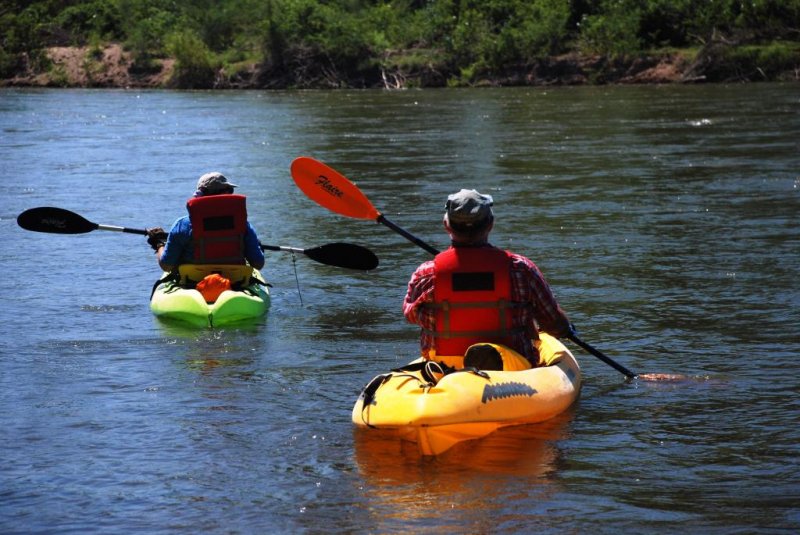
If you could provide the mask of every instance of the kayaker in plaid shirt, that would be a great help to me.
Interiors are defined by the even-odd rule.
[[[543,330],[557,337],[566,337],[570,332],[570,323],[538,267],[526,257],[509,252],[510,264],[510,287],[511,301],[518,305],[511,308],[512,330],[505,344],[523,356],[535,367],[540,359],[532,340],[538,339],[538,329]],[[500,250],[489,244],[488,238],[494,224],[493,201],[491,196],[481,194],[475,190],[462,190],[448,197],[443,223],[451,238],[451,248],[476,248],[481,256],[495,253]],[[421,326],[420,343],[422,355],[427,357],[437,344],[434,335],[436,331],[435,282],[435,261],[431,260],[420,265],[411,277],[403,305],[403,312],[408,321]],[[499,342],[496,340],[481,340],[485,342]],[[438,259],[448,251],[436,255]]]

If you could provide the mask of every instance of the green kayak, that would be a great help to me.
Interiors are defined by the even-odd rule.
[[[264,316],[270,306],[270,297],[267,283],[259,271],[248,266],[220,265],[181,265],[178,274],[165,273],[163,278],[158,281],[151,297],[150,307],[155,316],[164,319],[172,320],[198,327],[217,327],[254,320]],[[210,298],[196,288],[202,287],[201,281],[215,275],[223,277],[230,281],[231,287]]]

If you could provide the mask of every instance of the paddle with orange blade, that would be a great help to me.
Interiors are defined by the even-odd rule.
[[[309,157],[298,157],[291,163],[291,174],[298,187],[310,198],[323,207],[350,218],[372,220],[383,224],[432,254],[439,254],[436,249],[392,222],[376,209],[360,189],[352,182],[332,168],[321,162]]]
[[[298,187],[310,198],[323,207],[350,218],[374,220],[385,225],[435,256],[439,251],[385,218],[372,204],[362,191],[351,181],[329,166],[310,157],[298,157],[291,164],[291,174]],[[636,374],[590,345],[582,341],[573,330],[568,338],[591,354],[623,374],[629,379],[637,378],[656,381],[685,379],[685,376],[666,374]]]

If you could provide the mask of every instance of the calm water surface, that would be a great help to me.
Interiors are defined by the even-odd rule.
[[[0,90],[0,164],[5,192],[0,196],[0,266],[5,303],[0,314],[0,533],[387,533],[392,532],[547,533],[784,533],[800,531],[800,286],[800,94],[797,84],[730,86],[307,92],[163,92],[50,90]],[[312,203],[295,186],[288,173],[291,160],[303,154],[321,159],[352,179],[387,217],[439,248],[447,246],[440,218],[445,195],[466,186],[492,193],[496,202],[495,244],[526,254],[538,262],[584,339],[638,373],[682,373],[686,382],[631,382],[597,359],[574,348],[586,377],[581,399],[574,409],[547,424],[503,430],[434,458],[421,458],[411,446],[352,429],[349,413],[360,389],[373,376],[410,360],[417,350],[416,329],[402,320],[400,306],[409,274],[428,254],[379,224],[339,217]],[[264,243],[304,248],[342,240],[370,246],[382,264],[371,273],[346,272],[285,253],[270,253],[265,273],[273,283],[273,308],[260,324],[235,329],[195,331],[157,321],[148,310],[148,294],[160,271],[142,236],[99,231],[71,236],[25,232],[14,221],[19,212],[38,205],[68,208],[97,223],[133,227],[168,226],[179,216],[199,174],[221,170],[247,194],[250,218]]]

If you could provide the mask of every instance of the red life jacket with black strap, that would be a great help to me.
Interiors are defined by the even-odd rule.
[[[512,345],[512,335],[525,331],[523,327],[513,328],[513,308],[530,305],[512,302],[511,277],[511,257],[509,252],[490,246],[478,247],[454,247],[437,255],[434,260],[434,302],[422,306],[435,308],[435,331],[430,333],[434,339],[434,347],[437,355],[464,355],[470,345],[483,342]]]
[[[246,196],[237,194],[221,194],[191,198],[187,204],[192,230],[194,262],[198,264],[245,264],[244,247],[244,238],[247,228]]]

